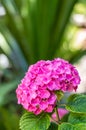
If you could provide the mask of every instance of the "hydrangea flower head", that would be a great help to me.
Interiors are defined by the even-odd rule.
[[[16,92],[18,100],[18,104],[24,105],[23,106],[24,108],[29,111],[34,113],[35,114],[40,114],[42,111],[47,112],[52,112],[56,104],[56,101],[58,101],[57,97],[55,93],[55,92],[59,90],[63,91],[63,92],[76,90],[78,85],[80,82],[80,78],[78,72],[74,66],[69,63],[69,62],[59,58],[57,58],[51,61],[47,60],[48,61],[43,60],[39,61],[36,63],[30,66],[25,76],[22,80],[20,84],[19,83],[17,90],[16,88]]]

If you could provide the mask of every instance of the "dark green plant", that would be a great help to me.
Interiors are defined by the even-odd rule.
[[[2,0],[1,2],[5,9],[6,13],[6,17],[5,22],[0,24],[0,30],[4,37],[7,43],[12,50],[12,51],[15,55],[15,58],[18,59],[19,62],[21,66],[26,62],[21,60],[25,59],[29,64],[36,62],[37,60],[44,59],[52,59],[56,55],[57,49],[58,51],[62,44],[62,42],[61,41],[63,37],[64,32],[67,25],[72,11],[75,3],[76,3],[77,0],[70,0],[72,1],[66,0],[61,0],[63,1],[57,0],[52,0],[54,1],[46,0],[27,0],[23,1],[11,0]],[[22,53],[24,57],[22,59]],[[20,48],[21,52],[19,50]]]

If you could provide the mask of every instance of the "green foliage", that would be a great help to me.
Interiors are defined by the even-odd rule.
[[[69,98],[68,102],[66,106],[66,110],[67,109],[72,112],[77,113],[81,113],[86,114],[86,95],[82,94],[84,95],[80,94],[77,95],[78,94],[76,94],[75,95],[71,95]]]
[[[82,124],[77,124],[74,126],[74,130],[86,130],[86,124],[84,123],[80,123]]]
[[[0,27],[0,32],[1,30],[2,35],[0,35],[1,40],[2,38],[2,43],[0,43],[0,47],[2,51],[2,53],[3,53],[7,56],[14,69],[18,70],[19,71],[20,70],[25,71],[27,67],[27,63],[22,52],[20,47],[19,46],[18,42],[14,37],[6,26],[7,25],[3,25],[3,23]]]
[[[62,124],[58,126],[58,130],[74,130],[74,128],[72,124],[68,123],[62,123]]]
[[[47,130],[50,124],[50,119],[48,115],[43,113],[39,115],[35,115],[31,113],[26,113],[21,117],[20,122],[20,129],[23,130],[30,130],[28,129],[33,130]]]
[[[18,121],[19,123],[19,116],[15,113],[13,113],[13,112],[9,110],[8,112],[8,110],[4,108],[0,108],[0,126],[1,130],[18,130],[19,125]]]
[[[73,124],[86,123],[86,115],[82,114],[70,113],[69,117],[68,118],[68,122],[72,124]]]
[[[58,130],[58,125],[56,123],[52,122],[51,123],[48,129],[49,130]]]
[[[82,124],[79,124],[73,125],[69,123],[61,123],[63,124],[59,125],[58,130],[86,130],[86,124],[80,123]]]
[[[11,102],[12,98],[11,97],[9,98],[9,95],[6,94],[10,92],[14,89],[15,89],[18,83],[18,80],[13,80],[15,81],[11,81],[11,82],[7,84],[5,83],[0,86],[0,106],[1,106],[9,102],[9,99]],[[7,99],[6,97],[7,95]]]
[[[54,1],[46,0],[48,1],[40,0],[32,0],[34,1],[28,0],[29,1],[25,0],[24,1],[19,0],[18,2],[15,0],[1,0],[2,4],[4,7],[6,11],[6,20],[5,24],[1,23],[0,26],[0,30],[9,45],[15,49],[14,45],[18,44],[22,53],[23,54],[26,61],[31,64],[35,62],[40,59],[50,59],[57,55],[55,55],[57,51],[61,46],[62,44],[62,40],[65,29],[67,25],[73,8],[77,0],[70,0],[72,1],[66,0],[61,0],[63,1],[57,0],[52,0]],[[9,33],[12,37],[9,41]],[[21,60],[21,56],[20,54],[20,58]],[[10,23],[11,20],[11,25]]]
[[[74,94],[70,96],[69,95],[67,106],[66,104],[66,108],[70,111],[69,114],[65,115],[62,119],[61,122],[62,122],[60,126],[59,124],[58,130],[86,130],[86,109],[85,111],[86,105],[86,95],[82,94]]]

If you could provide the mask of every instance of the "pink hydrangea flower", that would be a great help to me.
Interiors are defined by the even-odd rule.
[[[64,92],[68,91],[72,91],[77,89],[77,87],[80,82],[80,78],[78,72],[74,66],[69,63],[69,62],[59,58],[57,58],[51,61],[47,60],[48,61],[42,60],[37,62],[37,63],[30,66],[25,76],[22,80],[20,84],[19,83],[17,90],[16,88],[16,92],[18,100],[18,104],[24,105],[23,106],[24,108],[29,111],[34,113],[35,114],[40,114],[42,111],[47,112],[52,112],[56,104],[57,99],[58,100],[56,95],[55,92],[56,91],[60,90]]]

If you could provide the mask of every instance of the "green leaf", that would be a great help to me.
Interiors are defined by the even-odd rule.
[[[61,123],[63,124],[59,125],[58,130],[86,130],[86,124],[85,123],[81,123],[79,124],[73,125],[69,123]]]
[[[58,130],[58,125],[56,123],[52,122],[51,123],[48,129],[49,130]]]
[[[26,113],[21,117],[20,122],[20,129],[23,130],[47,130],[50,124],[50,119],[48,115],[43,113],[39,115],[35,115],[31,113]]]
[[[68,97],[68,102],[70,102],[79,95],[80,97],[80,94],[73,94]]]
[[[1,43],[1,47],[3,50],[3,52],[4,50],[7,55],[8,53],[8,58],[9,56],[15,66],[16,68],[16,65],[19,69],[20,68],[25,71],[27,67],[27,64],[24,57],[22,52],[20,48],[19,47],[18,43],[14,37],[12,35],[6,26],[2,24],[0,24],[0,29],[1,33],[0,37],[2,38],[3,42],[6,42],[4,43],[5,44]],[[9,52],[10,49],[10,54]],[[7,46],[7,50],[6,48]]]
[[[79,113],[86,114],[86,95],[82,94],[80,94],[76,95],[70,96],[68,102],[66,106],[66,109],[72,112]]]
[[[68,122],[72,124],[73,124],[86,123],[86,115],[82,114],[78,114],[72,113],[69,115]]]
[[[82,123],[74,125],[74,130],[86,130],[86,124],[85,123]]]
[[[74,130],[74,126],[72,124],[68,123],[61,123],[63,124],[59,125],[58,130]]]
[[[57,50],[57,48],[63,47],[62,46],[62,41],[61,43],[63,32],[64,34],[65,27],[66,27],[72,11],[75,3],[78,1],[76,0],[70,0],[72,1],[66,0],[62,0],[62,5],[60,0],[59,2],[59,5],[57,9],[59,11],[55,13],[57,13],[57,17],[55,19],[55,23],[53,24],[54,26],[52,32],[53,32],[50,40],[51,49],[50,47],[49,52],[50,56],[56,55],[55,54]],[[53,40],[53,44],[51,43]]]

